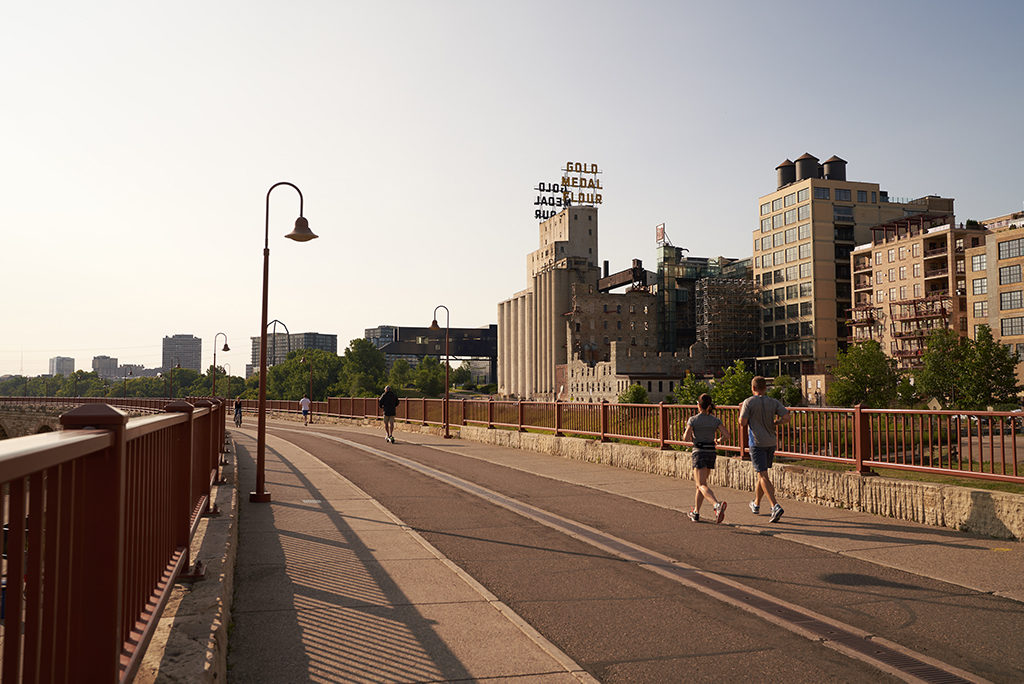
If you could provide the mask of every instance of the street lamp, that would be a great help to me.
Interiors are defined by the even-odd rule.
[[[222,332],[218,332],[215,336],[215,339],[213,347],[213,371],[212,394],[213,398],[217,396],[216,387],[216,378],[217,368],[216,363],[217,343],[217,337],[221,335],[225,336],[225,342],[222,350],[226,352],[230,351],[226,334]]]
[[[449,337],[450,313],[447,307],[443,305],[438,305],[434,311],[434,318],[430,327],[431,330],[440,330],[437,320],[437,309],[444,309],[446,313],[445,340],[445,389],[443,407],[443,419],[445,431],[444,436],[446,439],[451,438],[449,430]]]
[[[267,324],[267,328],[273,327],[273,332],[272,345],[273,352],[271,355],[270,365],[276,365],[278,358],[276,352],[276,340],[277,338],[276,327],[279,323],[285,330],[287,343],[288,355],[290,355],[291,349],[291,344],[290,331],[286,325],[277,319],[275,319]]]
[[[169,377],[169,398],[173,400],[173,377],[174,369],[181,369],[180,363],[176,362],[174,366],[170,368]]]
[[[298,187],[288,182],[280,182],[271,186],[267,193],[266,200],[265,229],[265,244],[263,252],[263,272],[261,317],[260,370],[258,400],[258,423],[256,477],[256,488],[250,495],[250,502],[269,502],[271,498],[265,487],[266,408],[267,362],[266,356],[269,265],[269,201],[271,193],[277,186],[284,185],[292,187],[298,193],[300,202],[300,211],[293,231],[284,237],[302,242],[318,237],[309,228],[307,219],[303,215],[303,196]]]
[[[312,404],[312,394],[312,358],[310,358],[308,364],[309,362],[309,388],[307,396]],[[310,411],[310,422],[313,422],[313,417],[312,406],[311,404]],[[305,363],[307,357],[303,356],[300,361],[300,363]]]
[[[129,375],[133,375],[133,372],[130,368],[124,375],[124,385],[123,396],[126,400],[127,394],[127,378]]]

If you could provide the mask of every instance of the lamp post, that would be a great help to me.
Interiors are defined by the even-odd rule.
[[[299,188],[289,182],[280,182],[271,186],[266,195],[265,243],[263,254],[263,272],[261,317],[260,370],[258,400],[258,418],[256,484],[255,491],[250,493],[250,502],[269,502],[271,498],[265,487],[266,408],[267,362],[266,356],[269,265],[269,203],[271,192],[280,185],[290,186],[299,194],[300,210],[293,231],[284,237],[302,242],[318,237],[309,228],[307,219],[303,217],[303,197]]]
[[[225,342],[222,351],[228,352],[230,350],[228,343],[226,334],[222,332],[218,332],[215,336],[215,339],[213,347],[213,367],[212,396],[217,397],[216,386],[216,378],[217,368],[216,363],[217,343],[217,337],[221,335],[225,336]]]
[[[444,436],[446,439],[451,438],[449,430],[449,339],[450,313],[447,307],[443,305],[438,305],[434,311],[434,318],[430,327],[431,330],[440,330],[437,320],[437,309],[444,309],[446,313],[445,340],[445,389],[443,405],[443,419],[445,431]]]
[[[180,363],[176,362],[174,366],[170,368],[169,375],[169,398],[173,399],[173,385],[174,369],[180,369]]]
[[[273,340],[272,338],[273,346],[273,352],[270,365],[276,365],[278,358],[276,354],[276,327],[278,323],[285,329],[287,342],[288,354],[290,356],[291,344],[290,331],[286,325],[277,319],[275,319],[267,324],[267,327],[273,326]]]
[[[129,369],[124,375],[124,381],[123,398],[127,398],[127,378],[129,375],[133,375],[133,371]]]

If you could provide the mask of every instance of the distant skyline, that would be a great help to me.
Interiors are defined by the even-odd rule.
[[[526,255],[537,247],[536,184],[555,181],[567,161],[599,164],[603,187],[598,260],[619,271],[636,258],[655,269],[655,225],[695,256],[749,257],[759,197],[775,189],[775,165],[803,154],[846,159],[850,180],[877,182],[894,197],[953,196],[959,221],[992,217],[1024,208],[1020,115],[1024,108],[1024,2],[776,2],[410,2],[181,2],[166,6],[115,0],[89,5],[59,1],[7,4],[0,12],[5,163],[0,168],[0,292],[0,374],[46,374],[51,356],[75,357],[76,368],[89,370],[94,355],[117,356],[119,363],[160,366],[163,336],[188,333],[203,339],[203,367],[211,364],[215,334],[225,332],[232,350],[216,356],[242,377],[259,324],[266,191],[279,180],[295,183],[303,193],[305,214],[319,239],[301,245],[285,239],[298,213],[298,196],[287,186],[276,189],[270,199],[270,319],[279,318],[291,331],[337,334],[339,352],[371,326],[428,326],[436,305],[448,306],[453,328],[495,324],[497,304],[526,286]]]

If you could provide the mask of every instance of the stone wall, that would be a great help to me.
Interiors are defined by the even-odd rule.
[[[61,414],[73,407],[73,405],[32,405],[0,402],[0,439],[13,438],[37,434],[42,432],[57,431],[61,429],[59,418]]]

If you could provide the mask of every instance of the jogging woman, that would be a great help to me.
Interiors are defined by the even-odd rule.
[[[729,441],[730,436],[720,419],[712,415],[714,404],[710,395],[704,393],[698,399],[699,413],[688,419],[683,441],[693,443],[692,464],[696,486],[694,509],[687,515],[692,522],[700,521],[700,509],[705,497],[713,503],[716,516],[715,523],[722,523],[728,503],[718,500],[707,483],[709,471],[715,468],[716,454],[716,440],[720,436]]]

